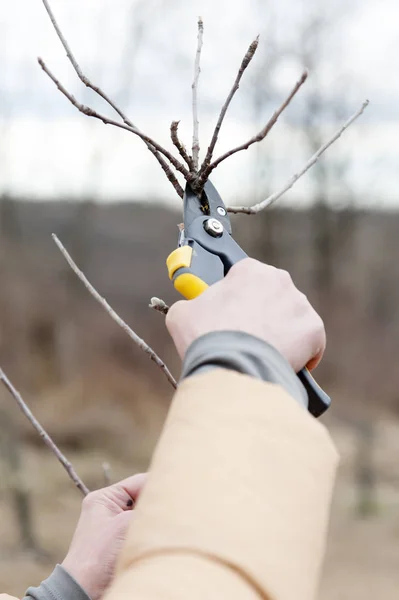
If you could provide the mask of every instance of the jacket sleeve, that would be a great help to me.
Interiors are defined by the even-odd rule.
[[[176,393],[150,468],[149,478],[137,504],[135,519],[122,552],[114,582],[106,596],[106,600],[204,600],[258,600],[313,600],[316,594],[324,551],[332,491],[338,457],[327,432],[283,387],[226,369],[215,369],[208,372],[193,375],[184,380]]]
[[[23,600],[90,600],[89,596],[86,593],[75,580],[61,565],[57,565],[51,575],[37,587],[29,587]]]

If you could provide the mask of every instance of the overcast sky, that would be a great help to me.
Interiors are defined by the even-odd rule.
[[[399,201],[399,3],[395,0],[369,0],[348,2],[307,0],[191,0],[52,0],[51,4],[63,30],[83,70],[123,106],[137,126],[167,146],[171,119],[181,119],[181,134],[189,146],[191,135],[191,84],[196,41],[196,18],[203,16],[205,28],[200,94],[201,148],[205,148],[220,107],[230,87],[247,45],[260,32],[260,49],[250,67],[225,122],[218,147],[219,153],[253,135],[258,124],[252,105],[254,83],[262,80],[262,68],[269,78],[272,98],[265,96],[265,117],[281,102],[301,72],[301,63],[295,52],[310,13],[315,11],[328,22],[310,74],[309,89],[320,84],[327,105],[341,103],[341,115],[326,111],[322,130],[327,139],[368,97],[371,106],[323,159],[327,163],[342,159],[348,167],[345,176],[357,202],[392,207]],[[143,143],[129,133],[106,126],[78,113],[47,79],[35,60],[40,55],[70,91],[85,103],[111,115],[110,111],[78,82],[48,18],[41,0],[15,0],[0,4],[0,191],[50,198],[91,193],[103,200],[161,197],[177,203],[177,196]],[[261,152],[255,149],[239,154],[220,167],[213,178],[224,197],[232,202],[261,194],[265,184],[272,192],[303,164],[309,155],[299,117],[307,95],[306,90],[282,117]],[[286,196],[286,202],[305,202],[311,195],[312,176],[308,175]],[[259,184],[253,180],[254,164],[264,161],[270,172],[269,180]],[[282,53],[274,69],[269,65],[273,54]]]

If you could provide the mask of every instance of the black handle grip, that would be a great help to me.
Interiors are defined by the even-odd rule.
[[[318,417],[322,415],[329,407],[331,403],[331,399],[317,383],[307,368],[303,368],[297,375],[307,391],[308,397],[308,410],[313,416]]]

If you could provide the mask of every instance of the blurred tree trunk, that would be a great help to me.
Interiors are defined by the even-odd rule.
[[[0,197],[0,231],[1,239],[4,245],[7,241],[12,243],[18,241],[20,238],[20,231],[17,208],[16,202],[12,199],[8,193],[3,193]]]
[[[376,429],[375,424],[372,419],[359,420],[356,425],[357,449],[355,460],[355,475],[356,499],[355,512],[358,516],[366,518],[374,514],[377,510],[376,473],[373,457],[376,440]]]
[[[7,364],[19,364],[19,370],[20,382],[29,384],[32,372],[29,357],[29,331],[28,322],[31,315],[28,315],[28,304],[24,290],[25,282],[18,277],[23,260],[22,232],[18,212],[18,202],[5,192],[0,199],[0,272],[3,283],[0,287],[1,327],[6,345],[4,357],[7,357]]]
[[[2,477],[2,482],[10,498],[18,529],[21,547],[25,550],[37,550],[38,546],[35,535],[33,523],[33,515],[31,499],[28,486],[26,484],[22,467],[22,459],[21,444],[15,424],[8,411],[0,406],[0,457],[3,464],[4,480]]]
[[[340,67],[341,77],[335,79],[333,86],[326,76],[334,49],[336,67],[340,51],[336,40],[334,45],[334,29],[348,13],[348,7],[339,2],[327,8],[315,0],[310,0],[304,6],[299,46],[302,65],[310,71],[310,77],[303,92],[302,115],[304,136],[308,155],[314,154],[328,138],[331,134],[349,115],[351,111],[347,105],[348,89],[350,85]],[[330,304],[336,290],[339,276],[339,263],[337,259],[341,247],[346,244],[352,233],[348,222],[345,227],[338,226],[337,209],[351,202],[352,195],[347,177],[349,160],[342,145],[333,148],[328,157],[324,157],[312,168],[311,175],[313,208],[311,213],[313,236],[313,283],[316,294],[317,309],[321,310]]]
[[[86,302],[88,293],[76,275],[61,256],[62,265],[61,284],[63,288],[63,299],[64,305],[59,314],[59,318],[55,326],[55,346],[60,382],[64,383],[76,379],[82,371],[85,353],[79,319],[81,304]],[[70,221],[64,227],[61,238],[65,246],[80,269],[87,274],[91,246],[92,226],[96,211],[96,205],[90,199],[76,203],[75,209]]]
[[[263,0],[256,0],[255,4],[260,15],[263,26],[261,33],[263,41],[257,52],[257,60],[249,74],[251,81],[249,96],[253,127],[255,131],[260,131],[273,111],[276,98],[275,87],[273,83],[273,73],[282,57],[278,49],[275,37],[275,14],[267,8]],[[250,184],[251,196],[249,200],[251,204],[259,202],[269,195],[273,189],[275,172],[274,167],[273,145],[269,140],[264,144],[256,144],[252,151],[255,155],[253,167],[250,171]],[[250,225],[252,232],[251,241],[254,246],[255,253],[262,261],[275,265],[278,261],[278,246],[274,238],[275,220],[275,213],[272,208],[252,219]]]
[[[322,7],[314,5],[313,10],[309,14],[301,34],[301,55],[303,67],[309,69],[311,76],[311,80],[307,82],[306,99],[303,105],[303,130],[309,154],[314,154],[323,143],[323,134],[325,130],[323,120],[329,117],[326,105],[328,99],[324,96],[319,74],[321,53],[323,48],[323,41],[327,25],[324,20]],[[321,159],[312,169],[313,201],[314,205],[311,211],[313,238],[313,286],[316,293],[318,308],[322,307],[331,293],[334,282],[334,237],[331,210],[329,206],[329,180],[325,161]]]
[[[343,294],[347,296],[347,291],[343,290],[342,269],[343,247],[348,251],[348,242],[353,239],[353,219],[343,223],[342,217],[344,213],[338,211],[351,201],[351,192],[347,177],[349,164],[349,157],[343,153],[341,144],[341,150],[333,148],[329,155],[320,159],[312,169],[310,198],[312,205],[310,212],[311,224],[312,264],[311,269],[312,277],[311,288],[313,292],[311,299],[324,321],[327,332],[334,328],[339,328],[339,321],[344,316],[342,312],[353,308],[341,301]],[[305,7],[300,38],[300,53],[303,66],[309,70],[310,76],[302,97],[302,112],[303,132],[307,156],[313,155],[348,116],[350,112],[346,105],[347,91],[347,84],[342,76],[335,82],[332,90],[326,72],[331,55],[332,33],[337,23],[341,21],[346,9],[341,6],[332,6],[327,9],[315,0],[311,0]],[[328,386],[336,377],[336,358],[329,353],[328,348],[321,367],[323,384]]]

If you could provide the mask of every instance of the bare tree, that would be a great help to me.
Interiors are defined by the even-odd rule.
[[[155,140],[138,129],[119,107],[99,86],[95,84],[83,73],[58,24],[47,0],[42,0],[54,28],[78,77],[83,84],[101,97],[116,113],[117,117],[112,119],[81,103],[68,91],[50,70],[42,59],[38,59],[40,66],[65,97],[83,114],[131,133],[140,138],[158,161],[162,169],[178,194],[183,196],[183,189],[177,178],[177,173],[190,184],[195,193],[200,196],[208,177],[219,164],[229,157],[265,139],[280,117],[307,79],[307,71],[303,72],[285,99],[279,100],[277,107],[257,134],[215,159],[214,153],[221,127],[230,104],[240,85],[241,80],[258,47],[258,37],[250,44],[243,58],[229,93],[221,109],[213,135],[201,165],[199,158],[199,128],[197,111],[198,91],[202,42],[203,22],[198,19],[198,40],[192,88],[193,128],[192,153],[188,152],[178,136],[178,122],[173,122],[171,128],[171,138],[180,158],[178,158]],[[148,356],[161,370],[173,387],[176,387],[176,381],[164,362],[145,341],[129,327],[92,285],[56,236],[52,236],[71,268],[91,294],[103,307],[111,317]],[[274,202],[293,186],[298,179],[312,167],[332,144],[363,111],[367,103],[364,103],[360,109],[326,142],[317,149],[301,170],[294,174],[282,188],[264,200],[251,207],[229,207],[230,212],[237,213],[256,214]],[[28,408],[21,396],[4,372],[0,370],[0,379],[46,444],[57,457],[77,487],[85,494],[87,489],[69,462],[63,455]],[[163,313],[167,312],[167,306],[161,300],[154,298],[150,305]]]
[[[232,100],[239,87],[242,76],[250,63],[258,47],[258,37],[251,43],[243,59],[232,87],[222,108],[211,140],[203,162],[198,170],[191,164],[187,164],[187,157],[185,153],[182,162],[155,140],[139,130],[117,105],[108,96],[83,73],[63,34],[60,29],[47,0],[42,0],[58,36],[76,73],[81,81],[100,96],[117,114],[120,120],[114,120],[77,101],[50,70],[42,59],[38,59],[41,67],[65,97],[83,114],[132,133],[143,140],[146,145],[156,158],[178,194],[182,197],[182,189],[172,170],[172,167],[183,176],[197,194],[201,194],[204,184],[214,169],[223,161],[237,152],[245,150],[252,145],[263,140],[273,127],[282,113],[302,86],[307,77],[307,73],[303,73],[296,83],[287,97],[274,112],[260,132],[214,160],[213,156],[218,137],[225,115]],[[348,122],[341,129],[335,137],[318,150],[307,164],[301,173],[294,176],[292,183],[288,183],[287,190],[315,163],[321,155],[342,133],[350,123]],[[270,204],[283,194],[284,190],[253,207],[231,207],[231,212],[245,212],[249,214],[255,214]],[[352,117],[351,122],[363,111],[361,110]],[[178,144],[177,148],[181,154],[182,145]],[[193,146],[198,142],[194,135]],[[199,28],[203,21],[199,20]]]

